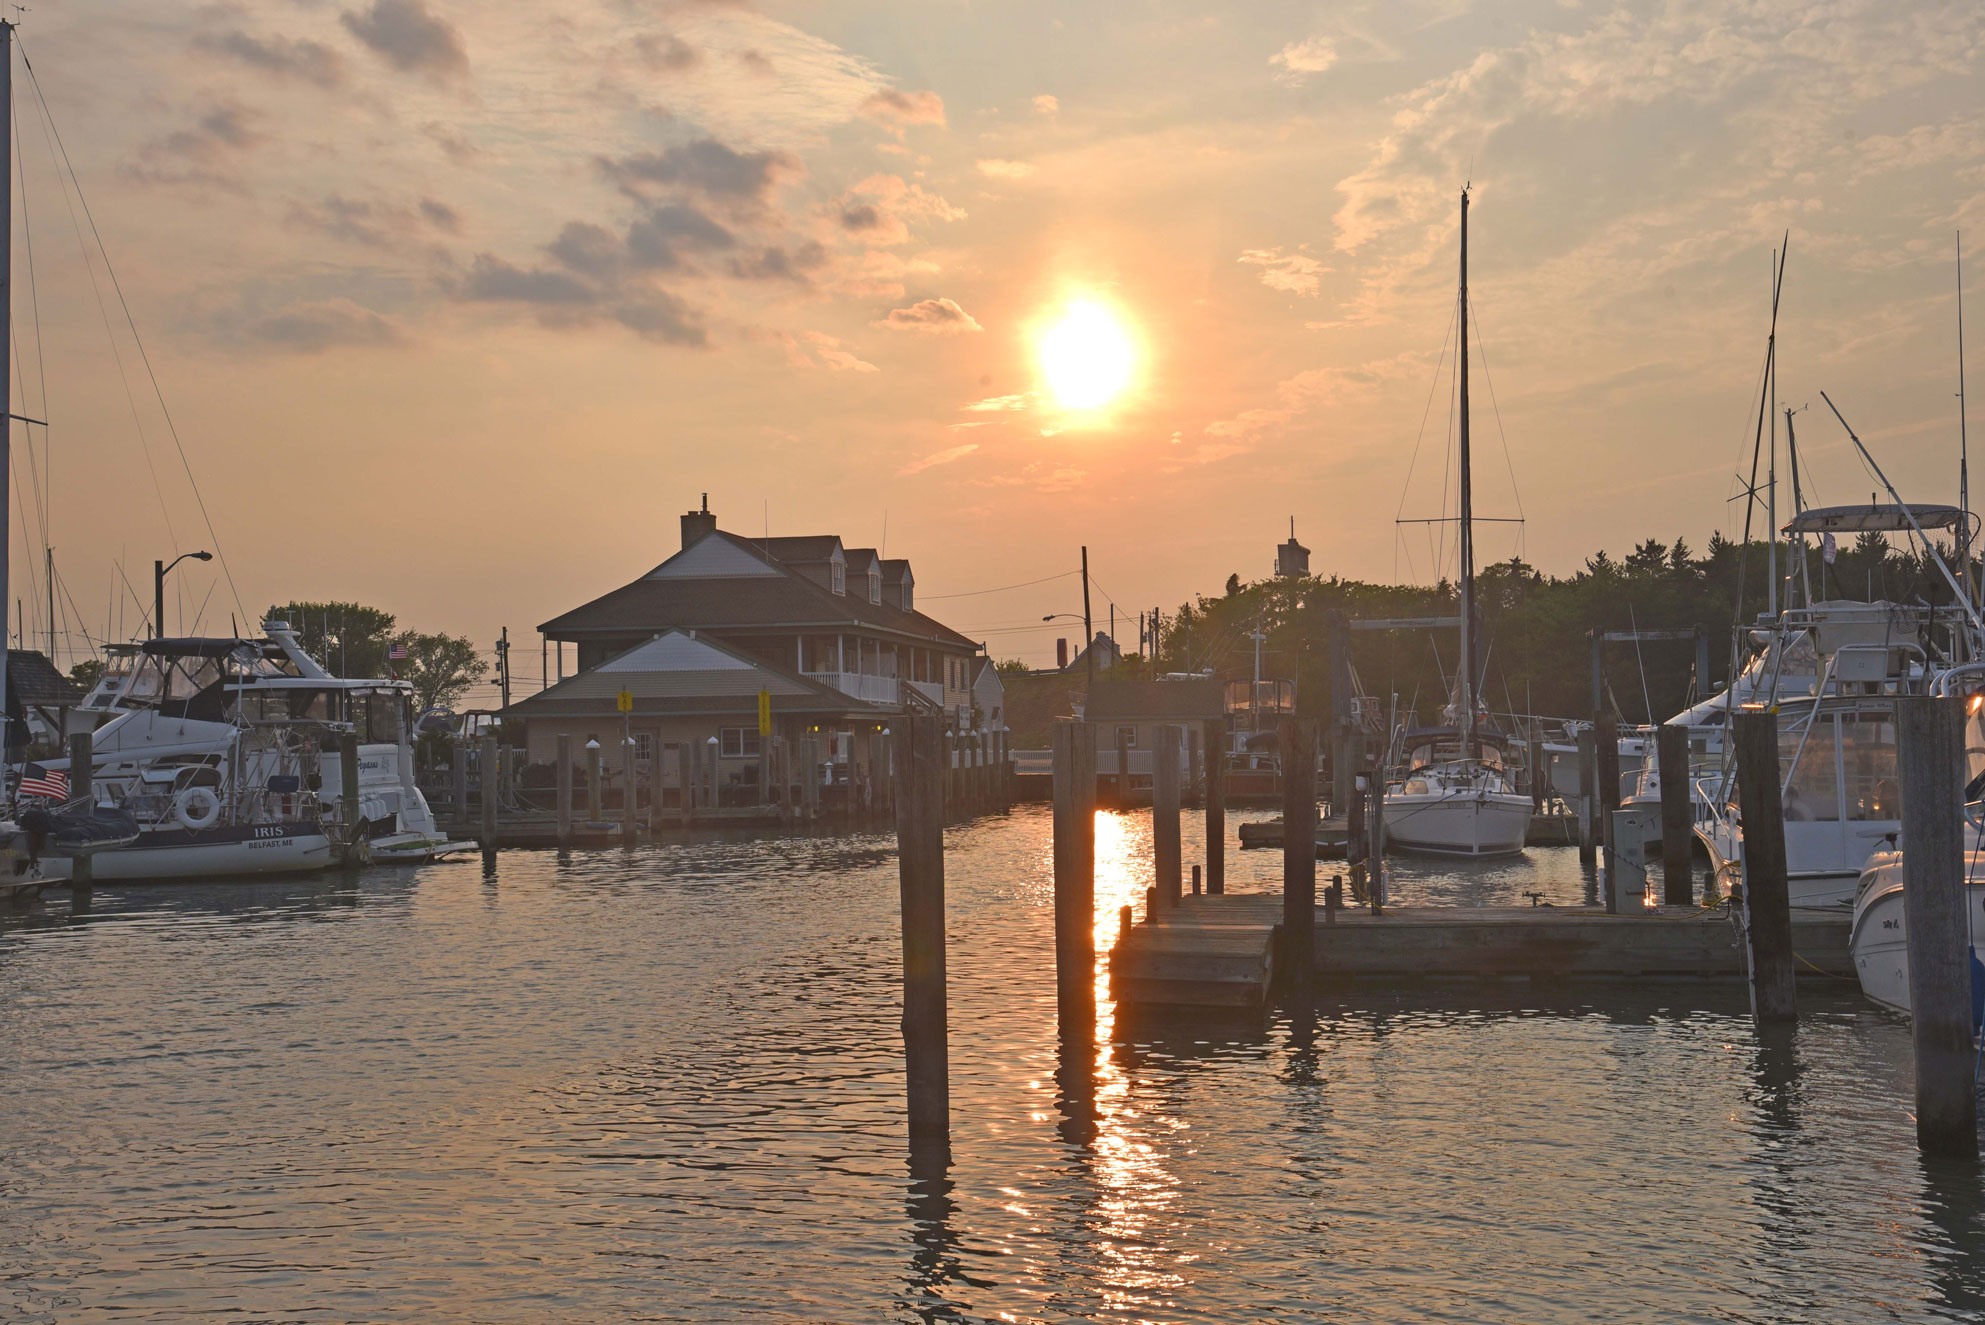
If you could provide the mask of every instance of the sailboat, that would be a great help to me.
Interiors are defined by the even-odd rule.
[[[1532,798],[1515,790],[1506,768],[1507,738],[1487,725],[1477,691],[1472,481],[1469,422],[1467,236],[1469,197],[1465,187],[1461,195],[1459,309],[1459,523],[1461,659],[1446,726],[1403,731],[1395,740],[1394,770],[1384,790],[1384,819],[1388,843],[1404,850],[1474,857],[1513,855],[1523,851],[1530,821]]]
[[[11,544],[10,512],[11,436],[15,416],[12,411],[11,279],[13,110],[11,60],[15,23],[0,19],[0,106],[4,106],[4,132],[0,132],[0,221],[0,305],[0,399],[7,417],[0,421],[0,733],[0,750],[12,732],[8,716],[5,641],[10,638],[8,561]],[[0,818],[0,890],[11,891],[18,886],[39,887],[24,879],[29,863],[24,836],[11,813]]]

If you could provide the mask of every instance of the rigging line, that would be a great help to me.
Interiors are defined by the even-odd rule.
[[[1430,384],[1429,394],[1423,409],[1423,416],[1419,429],[1416,433],[1415,447],[1409,460],[1409,467],[1396,516],[1402,515],[1404,506],[1410,494],[1410,487],[1417,461],[1417,456],[1423,442],[1425,425],[1430,416],[1431,404],[1436,393],[1448,350],[1451,346],[1458,304],[1452,309],[1441,349],[1437,357],[1436,372]]]
[[[18,483],[17,465],[10,449],[8,457],[14,505],[20,514],[19,522],[24,554],[33,551],[27,545],[28,522],[22,495],[24,486]],[[26,566],[29,583],[28,601],[34,604],[35,613],[39,611],[41,595],[35,577],[35,558],[29,555],[23,555],[20,560]],[[23,646],[39,629],[38,617],[30,613],[27,633],[23,635]],[[0,592],[5,592],[4,586],[0,586]]]
[[[201,622],[208,604],[217,586],[210,582],[207,593],[196,612],[191,629],[186,632],[189,636],[198,636]]]
[[[145,635],[151,634],[151,624],[150,620],[151,604],[142,598],[130,583],[120,560],[116,567],[118,575],[134,604],[139,610],[138,624],[141,632]]]
[[[1635,636],[1634,642],[1637,663],[1643,687],[1643,695],[1648,725],[1653,726],[1655,721],[1652,715],[1651,695],[1644,660],[1644,655],[1633,605],[1629,601],[1630,626]]]
[[[1484,376],[1491,394],[1492,406],[1497,422],[1499,434],[1512,487],[1512,493],[1518,508],[1520,523],[1524,515],[1522,500],[1505,434],[1486,354],[1486,339],[1480,327],[1478,305],[1470,305],[1470,316],[1476,330],[1476,350],[1482,361]]]
[[[27,272],[31,298],[31,315],[35,336],[40,414],[44,421],[48,418],[45,344],[39,318],[38,287],[32,241],[31,214],[25,170],[25,153],[22,148],[18,115],[11,115],[17,176],[21,195],[20,213],[24,239]],[[45,548],[52,543],[52,508],[53,492],[49,429],[45,421],[42,425],[42,470],[46,478],[42,518],[42,541]],[[8,310],[10,332],[12,327],[11,305]],[[28,439],[31,456],[33,439],[30,432]]]
[[[117,368],[138,437],[169,539],[175,553],[181,548],[173,523],[128,375],[102,296],[95,265],[92,261],[66,183],[63,184],[65,207],[78,243],[79,253],[89,279],[114,363]],[[45,141],[52,165],[56,159],[56,148],[44,102],[41,107]]]
[[[99,251],[151,384],[213,546],[214,555],[220,563],[241,617],[247,615],[223,548],[199,487],[145,347],[83,192],[80,180],[73,168],[24,48],[23,63],[42,108],[44,121],[54,138]]]
[[[47,496],[42,479],[42,468],[36,463],[31,426],[24,421],[22,425],[27,439],[27,449],[34,495],[36,523],[41,545],[45,548],[50,544],[47,514]],[[19,336],[10,335],[17,381],[24,376],[19,348]],[[10,313],[9,318],[10,334],[15,330]],[[5,426],[11,429],[14,420],[8,419]]]
[[[61,598],[66,601],[69,612],[74,614],[77,624],[75,633],[80,633],[93,654],[98,651],[99,642],[92,639],[88,631],[84,616],[63,576],[57,570],[56,583]]]
[[[922,601],[937,601],[996,593],[1045,583],[1070,576],[1080,576],[1080,570],[1070,570],[1035,580],[993,588],[940,595],[930,594],[917,596]]]

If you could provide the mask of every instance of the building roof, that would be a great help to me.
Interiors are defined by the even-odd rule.
[[[780,562],[775,553],[781,543],[808,544],[825,541],[838,547],[838,538],[750,540],[719,530],[702,537],[643,577],[539,625],[539,631],[556,638],[669,630],[705,630],[771,627],[804,630],[867,628],[929,643],[976,650],[978,643],[918,612],[869,602],[865,594],[837,594]]]
[[[914,584],[914,577],[910,568],[910,562],[906,559],[883,559],[881,565],[885,584],[896,584],[907,578]]]
[[[635,718],[708,714],[756,714],[759,692],[769,692],[774,713],[873,716],[881,721],[897,711],[894,706],[866,702],[688,631],[670,630],[619,654],[596,667],[512,704],[502,715],[523,718],[562,716],[617,716],[616,698],[623,689],[633,695]]]
[[[839,535],[827,535],[767,537],[749,541],[755,546],[762,548],[772,559],[789,564],[807,564],[831,561],[836,552],[844,552]]]
[[[85,696],[83,690],[73,681],[60,673],[47,656],[39,651],[7,649],[7,702],[9,709],[19,706],[38,707],[72,707],[80,704]]]
[[[1090,691],[1084,715],[1092,721],[1120,721],[1182,719],[1220,719],[1226,716],[1223,684],[1215,678],[1188,680],[1097,680]]]

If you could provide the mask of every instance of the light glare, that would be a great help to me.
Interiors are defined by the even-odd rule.
[[[1085,300],[1074,303],[1042,337],[1039,352],[1042,371],[1057,402],[1068,410],[1092,410],[1106,404],[1121,392],[1130,380],[1134,357],[1130,339],[1119,319],[1102,304]]]

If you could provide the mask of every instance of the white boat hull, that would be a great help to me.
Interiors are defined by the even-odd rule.
[[[1899,852],[1885,851],[1872,858],[1865,872],[1857,901],[1849,944],[1864,996],[1888,1008],[1907,1014],[1911,1008],[1902,858]],[[1968,883],[1966,905],[1970,911],[1975,932],[1985,932],[1985,882]],[[1974,877],[1979,862],[1973,860]],[[1974,947],[1973,960],[1979,959]]]
[[[1479,790],[1457,790],[1443,793],[1388,793],[1385,798],[1385,834],[1388,845],[1404,850],[1438,854],[1475,857],[1519,854],[1524,848],[1533,807],[1529,796]]]
[[[291,823],[145,833],[132,845],[98,852],[90,857],[94,882],[167,881],[294,874],[321,870],[332,864],[332,843],[319,825]],[[52,858],[40,862],[44,881],[67,881],[71,876],[72,861]]]

